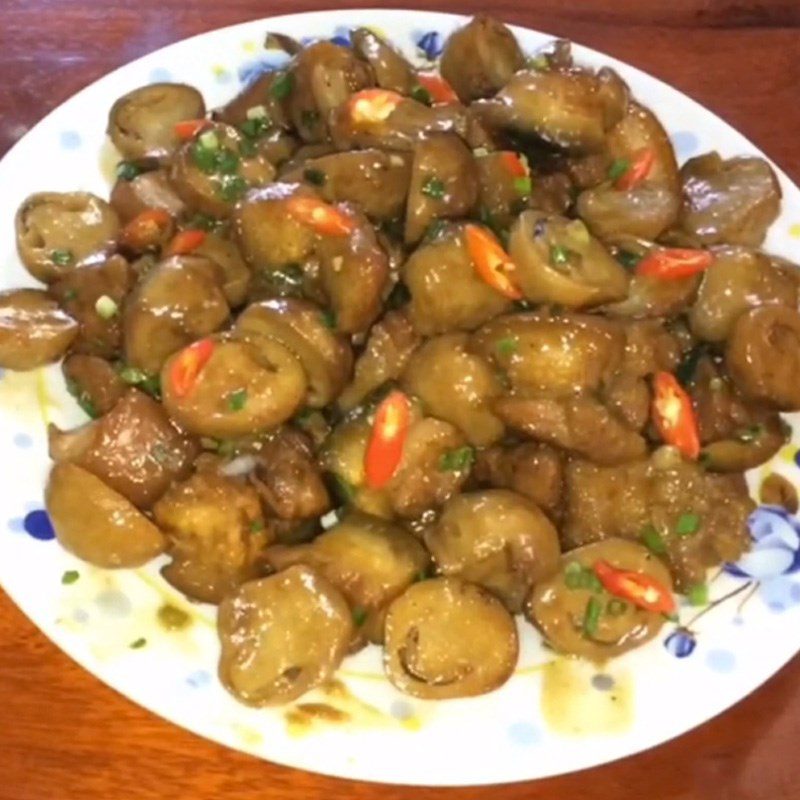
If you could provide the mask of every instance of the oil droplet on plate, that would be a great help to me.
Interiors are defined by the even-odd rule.
[[[634,695],[632,679],[624,674],[613,674],[613,688],[599,690],[592,683],[597,669],[589,663],[566,659],[558,659],[547,665],[542,672],[541,703],[542,716],[550,729],[559,734],[573,736],[620,734],[629,729],[633,721]]]

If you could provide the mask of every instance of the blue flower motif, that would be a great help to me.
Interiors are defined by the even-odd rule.
[[[351,47],[351,29],[345,26],[338,26],[334,31],[332,36],[329,41],[334,44],[344,47]]]
[[[270,51],[269,55],[263,56],[246,62],[239,66],[237,73],[239,81],[245,86],[249,86],[251,84],[263,74],[279,69],[287,62],[288,56],[284,53],[280,51]]]
[[[23,525],[26,532],[35,539],[42,541],[48,541],[55,538],[55,534],[49,517],[47,513],[44,509],[38,509],[29,512],[24,518]]]
[[[443,51],[444,44],[441,34],[436,31],[429,31],[415,38],[415,43],[419,50],[424,54],[427,59],[432,61],[439,57]]]
[[[764,582],[797,572],[800,568],[800,523],[782,507],[766,505],[758,508],[749,516],[748,523],[753,543],[753,548],[734,564],[726,564],[724,568],[726,572],[737,577]]]
[[[693,633],[685,628],[677,627],[675,631],[668,636],[664,642],[664,646],[670,654],[677,658],[686,658],[693,652],[697,644],[696,639]]]

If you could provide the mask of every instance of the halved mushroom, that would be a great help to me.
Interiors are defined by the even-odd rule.
[[[585,546],[563,555],[560,572],[534,588],[527,605],[526,616],[541,632],[550,646],[560,653],[581,656],[600,663],[641,645],[657,636],[665,621],[663,614],[642,609],[605,591],[594,576],[593,567],[599,561],[606,562],[616,569],[634,572],[656,581],[669,591],[673,588],[669,572],[659,559],[642,546],[622,539],[609,539],[602,542]],[[595,623],[587,624],[590,606],[599,610]]]
[[[287,213],[285,201],[291,197],[316,197],[316,193],[309,188],[297,184],[275,182],[264,188],[250,191],[237,206],[233,218],[233,227],[243,255],[255,272],[268,273],[283,269],[288,265],[301,265],[313,254],[316,238],[314,231]]]
[[[351,32],[352,49],[371,66],[376,83],[379,87],[397,92],[404,95],[410,95],[416,84],[416,79],[414,71],[410,63],[396,50],[382,38],[373,31],[367,28],[357,28]]]
[[[345,202],[357,203],[368,217],[377,220],[391,220],[401,216],[405,207],[411,176],[411,159],[406,153],[390,153],[374,149],[340,152],[306,160],[281,174],[281,179],[290,182],[305,182],[313,185],[323,199],[330,203]]]
[[[447,502],[438,521],[425,535],[425,542],[442,574],[481,585],[497,596],[512,613],[519,613],[532,586],[550,577],[558,568],[560,553],[558,534],[552,523],[531,500],[508,490],[496,489],[458,495]]]
[[[30,195],[18,209],[15,220],[17,250],[24,265],[33,276],[44,283],[50,283],[63,277],[75,267],[102,261],[113,251],[120,226],[118,215],[107,202],[92,194],[81,192],[63,193],[46,192]]]
[[[309,544],[292,547],[278,545],[268,549],[265,556],[266,563],[278,571],[295,564],[305,564],[329,580],[344,596],[353,610],[359,636],[378,643],[383,641],[383,617],[387,606],[423,574],[429,566],[430,558],[422,544],[413,536],[400,527],[381,519],[358,512],[350,512],[340,521]]]
[[[562,492],[564,459],[562,452],[547,445],[530,442],[511,446],[492,446],[478,452],[472,476],[480,485],[510,490],[531,500],[553,519],[559,515]]]
[[[771,407],[786,411],[800,410],[800,313],[794,308],[771,305],[753,309],[739,316],[732,328],[725,354],[725,363],[737,386],[746,397],[766,404]]]
[[[183,121],[202,119],[206,112],[202,95],[191,85],[172,83],[155,83],[135,89],[119,98],[112,107],[109,114],[107,131],[114,144],[124,157],[135,160],[152,159],[163,160],[174,154],[181,142],[175,131],[176,124]]]
[[[275,177],[275,168],[252,144],[241,132],[231,126],[215,122],[203,129],[199,135],[183,144],[172,161],[170,179],[176,191],[189,209],[219,218],[227,218],[232,214],[235,203],[252,187],[264,186]]]
[[[110,488],[124,496],[137,507],[148,508],[164,493],[173,481],[187,476],[198,450],[197,444],[171,425],[161,405],[147,395],[132,388],[102,418],[71,431],[62,431],[51,425],[48,431],[50,456],[57,463],[64,462],[73,463],[97,476]]]
[[[488,124],[520,134],[537,137],[547,143],[564,149],[573,155],[598,152],[604,148],[607,132],[622,118],[627,100],[627,93],[621,80],[610,69],[596,75],[586,70],[570,70],[550,69],[542,71],[524,69],[516,72],[493,99],[476,101],[474,107]]]
[[[351,410],[360,404],[375,390],[389,381],[399,378],[408,361],[423,339],[415,331],[407,315],[402,311],[389,311],[371,328],[365,347],[355,364],[353,379],[338,398],[337,405],[344,411]]]
[[[373,148],[402,151],[412,150],[417,143],[436,133],[454,133],[471,142],[476,132],[476,126],[468,110],[459,104],[440,104],[431,107],[408,97],[398,99],[396,106],[383,120],[361,120],[353,111],[358,99],[342,104],[330,117],[330,131],[332,140],[337,149],[342,150]]]
[[[45,489],[45,504],[58,540],[63,547],[85,561],[102,568],[129,568],[141,566],[164,551],[166,542],[162,532],[126,499],[93,474],[73,464],[61,463],[53,467]]]
[[[701,356],[689,380],[689,390],[696,416],[702,448],[701,457],[703,465],[709,470],[721,472],[742,472],[768,462],[787,442],[788,431],[778,414],[758,404],[746,402],[735,390],[730,379],[719,366],[708,356]]]
[[[287,77],[291,80],[287,103],[289,117],[300,138],[307,142],[318,142],[328,139],[328,120],[330,112],[342,105],[353,93],[374,84],[372,71],[351,49],[326,41],[318,41],[300,50],[291,63]]]
[[[452,225],[430,241],[421,244],[403,266],[403,280],[411,295],[408,312],[415,329],[424,336],[455,330],[471,330],[510,308],[511,301],[487,284],[478,276],[468,251],[462,226]]]
[[[153,268],[138,285],[126,304],[123,317],[125,359],[127,363],[151,374],[158,373],[167,357],[192,341],[217,330],[229,319],[229,308],[222,286],[223,278],[219,266],[210,260],[192,255],[170,257]]]
[[[625,298],[628,291],[629,275],[599,241],[590,234],[583,222],[530,209],[520,215],[512,227],[509,239],[509,252],[516,267],[514,278],[527,299],[536,302],[557,304],[571,308],[586,308]]]
[[[711,342],[722,342],[727,339],[736,320],[744,312],[751,308],[766,305],[780,305],[795,309],[798,304],[798,281],[791,266],[784,267],[773,265],[767,257],[759,252],[740,247],[722,247],[714,250],[715,260],[704,273],[696,299],[688,315],[692,333],[699,338]]]
[[[390,606],[386,619],[384,665],[388,678],[399,690],[415,697],[427,699],[440,699],[476,696],[496,689],[510,678],[517,663],[519,648],[517,630],[512,617],[495,597],[482,588],[455,578],[438,578],[414,584]]]
[[[552,317],[531,312],[500,316],[487,323],[473,336],[471,348],[505,372],[513,388],[527,395],[555,397],[571,396],[579,392],[596,390],[604,380],[615,372],[622,359],[624,344],[624,331],[612,323],[599,317],[575,314],[561,317]]]
[[[487,361],[468,351],[469,336],[465,333],[451,333],[430,339],[413,353],[401,377],[401,384],[406,391],[418,397],[431,415],[456,425],[472,445],[481,446],[490,444],[503,436],[503,425],[491,411],[493,401],[503,393],[503,386]]]
[[[102,263],[84,266],[70,272],[51,287],[52,293],[65,311],[79,323],[79,334],[72,346],[72,351],[109,358],[118,354],[122,343],[122,329],[121,320],[123,303],[134,282],[134,274],[127,261],[122,256],[116,255]]]
[[[111,191],[110,200],[111,205],[125,224],[147,209],[163,209],[176,219],[185,211],[185,205],[173,187],[165,170],[161,169],[142,173],[129,180],[123,177],[118,178]]]
[[[462,102],[467,103],[479,98],[489,97],[502,88],[524,64],[525,57],[514,35],[506,25],[485,14],[478,14],[466,25],[458,29],[448,37],[442,54],[440,67],[443,76],[457,93]]]
[[[742,474],[721,475],[707,472],[699,463],[683,459],[675,448],[663,447],[646,458],[630,459],[615,466],[600,466],[578,459],[572,459],[566,467],[566,491],[564,516],[560,530],[564,548],[569,549],[615,537],[648,543],[668,565],[678,587],[683,590],[705,582],[708,569],[724,562],[736,562],[752,544],[747,521],[755,506],[749,496]]]
[[[551,398],[526,399],[510,396],[499,399],[495,404],[495,412],[510,428],[535,440],[559,447],[585,457],[598,464],[620,464],[640,458],[647,453],[647,445],[643,437],[625,422],[621,420],[599,401],[590,396],[583,395],[572,398],[555,399]]]
[[[374,228],[358,209],[345,203],[342,208],[355,224],[355,230],[348,237],[320,237],[316,248],[320,259],[319,281],[322,291],[333,312],[333,327],[343,334],[360,334],[366,332],[381,312],[383,297],[389,282],[389,259],[378,241]]]
[[[182,358],[186,358],[185,351],[179,351],[169,358],[162,368],[161,381],[164,405],[171,417],[187,430],[200,436],[226,438],[242,436],[275,428],[292,416],[300,406],[306,396],[307,380],[299,360],[285,345],[267,337],[249,334],[247,339],[218,336],[211,339],[211,352],[205,364],[188,387],[184,384]]]
[[[456,134],[440,134],[430,136],[416,145],[409,189],[405,228],[405,240],[408,245],[420,240],[431,222],[436,220],[469,216],[478,199],[478,177],[474,159],[471,152]]]
[[[768,162],[759,157],[742,157],[724,160],[716,151],[690,159],[681,168],[684,201],[680,219],[680,228],[703,245],[736,244],[757,247],[763,242],[768,228],[778,216],[782,194],[776,175]]]
[[[71,393],[83,399],[95,416],[106,414],[115,406],[125,393],[127,386],[112,365],[106,360],[96,356],[76,354],[66,358],[62,365],[62,370],[68,387]]]
[[[0,367],[16,370],[31,370],[60,359],[78,335],[79,327],[75,320],[59,308],[58,303],[44,291],[33,289],[19,289],[0,292]]]
[[[265,547],[275,538],[265,522],[256,490],[246,483],[211,471],[203,471],[182,482],[174,484],[153,507],[154,520],[168,538],[171,562],[162,569],[163,578],[193,600],[218,604],[240,584],[259,576],[258,558]]]
[[[235,330],[246,334],[252,333],[273,338],[287,347],[297,356],[308,378],[308,391],[307,404],[314,408],[323,408],[335,399],[350,377],[353,361],[352,351],[345,337],[331,330],[321,309],[308,301],[289,298],[278,298],[249,305],[236,321]]]
[[[285,427],[263,444],[254,455],[255,465],[249,479],[257,490],[267,512],[281,520],[295,520],[316,519],[331,509],[331,503],[310,438],[299,431]]]
[[[547,188],[538,175],[532,180],[525,173],[525,164],[516,153],[508,151],[487,152],[475,158],[479,189],[479,204],[481,217],[491,221],[492,225],[505,230],[511,225],[517,214],[527,206],[528,200],[536,186],[537,199],[546,204]],[[559,204],[559,210],[563,210],[563,204]],[[567,206],[572,201],[568,199]]]
[[[367,413],[341,423],[331,433],[320,456],[323,467],[333,474],[352,504],[365,512],[386,518],[398,516],[408,519],[414,519],[439,506],[459,490],[468,477],[472,461],[472,451],[466,447],[464,437],[449,423],[422,415],[416,406],[412,406],[411,417],[403,446],[402,458],[390,480],[380,489],[367,487],[364,461],[372,427]]]
[[[607,147],[612,169],[620,169],[619,179],[629,170],[636,169],[637,159],[649,158],[647,170],[636,183],[628,188],[620,188],[608,182],[587,189],[578,197],[576,211],[594,234],[608,242],[627,235],[653,240],[676,223],[680,209],[680,180],[676,158],[669,137],[659,121],[650,110],[635,102],[630,102],[625,116],[608,134]]]
[[[251,272],[235,243],[219,234],[207,232],[201,244],[192,250],[193,255],[206,258],[216,263],[221,270],[222,290],[229,305],[233,308],[240,306],[245,302],[252,278]]]
[[[353,631],[351,612],[345,600],[329,581],[304,566],[294,566],[276,575],[246,583],[221,603],[218,618],[218,632],[221,644],[219,675],[221,682],[238,700],[254,707],[288,703],[330,679],[346,653]]]

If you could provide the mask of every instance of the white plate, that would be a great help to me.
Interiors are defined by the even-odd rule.
[[[7,592],[44,633],[93,674],[139,704],[185,728],[229,746],[280,763],[338,776],[385,782],[432,785],[467,785],[520,781],[577,770],[635,753],[678,735],[715,716],[751,692],[790,659],[800,647],[800,583],[794,574],[800,542],[797,522],[772,509],[757,511],[758,532],[770,531],[747,568],[760,571],[754,597],[738,612],[738,598],[721,604],[695,625],[697,647],[681,631],[665,644],[669,630],[645,648],[608,665],[600,676],[592,667],[552,660],[529,625],[521,625],[523,653],[517,674],[499,692],[477,699],[426,704],[400,695],[383,678],[377,648],[347,660],[340,672],[348,690],[313,698],[345,712],[341,720],[306,724],[285,710],[251,710],[237,704],[222,689],[214,676],[218,650],[211,607],[190,607],[161,580],[156,569],[105,573],[76,561],[51,540],[42,505],[42,489],[48,465],[44,422],[74,423],[83,419],[64,391],[58,367],[31,375],[5,373],[0,379],[0,450],[4,455],[0,526],[0,581]],[[3,288],[33,283],[16,257],[12,219],[18,205],[31,191],[83,189],[106,195],[113,158],[103,143],[107,110],[119,95],[142,84],[162,80],[184,81],[200,87],[210,108],[232,96],[264,60],[275,65],[280,56],[259,49],[268,29],[302,38],[343,36],[351,25],[372,25],[384,31],[412,57],[423,58],[418,41],[432,54],[462,19],[445,14],[390,10],[341,10],[288,16],[248,23],[198,36],[153,53],[99,80],[54,111],[21,140],[0,164],[0,253]],[[761,153],[749,141],[692,100],[640,71],[586,48],[576,47],[577,60],[593,65],[612,64],[667,126],[681,160],[714,147],[724,156]],[[783,213],[772,229],[766,248],[790,259],[800,236],[800,191],[778,170],[784,194]],[[191,612],[194,624],[182,632],[165,632],[155,614],[166,598]],[[767,468],[797,479],[796,445],[790,445]],[[723,575],[711,585],[714,599],[745,586],[746,578]],[[523,49],[532,52],[552,37],[516,28]],[[77,569],[80,579],[64,586],[62,574]],[[687,623],[693,609],[683,609],[680,617]]]

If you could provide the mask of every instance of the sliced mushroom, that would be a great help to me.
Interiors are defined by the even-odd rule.
[[[517,663],[519,648],[516,626],[511,616],[497,599],[484,589],[455,578],[439,578],[414,584],[390,606],[386,619],[384,664],[387,675],[396,688],[415,697],[427,699],[440,699],[476,696],[496,689],[510,678]]]
[[[679,226],[702,245],[735,244],[757,247],[763,242],[768,228],[778,216],[782,194],[776,175],[768,162],[758,157],[742,157],[724,160],[716,151],[688,160],[681,170],[683,185],[683,205]]]
[[[148,273],[130,297],[124,311],[123,320],[125,359],[128,364],[139,368],[150,374],[156,374],[170,355],[194,340],[217,330],[228,321],[229,307],[222,287],[223,277],[217,264],[207,259],[192,255],[172,256],[160,263]]]
[[[779,305],[796,309],[798,305],[798,283],[791,266],[783,267],[773,265],[767,257],[760,253],[740,247],[725,247],[716,249],[714,263],[704,272],[696,300],[689,313],[689,321],[693,334],[704,341],[722,342],[727,339],[736,320],[744,312],[751,308],[764,305]]]
[[[294,566],[276,575],[246,583],[219,605],[218,630],[221,646],[219,674],[221,682],[238,700],[253,706],[279,705],[292,701],[331,678],[345,654],[353,632],[351,613],[344,599],[328,580],[303,566]]]
[[[300,361],[308,378],[308,392],[307,404],[314,408],[323,408],[335,399],[350,377],[353,360],[352,351],[346,337],[332,332],[321,309],[308,301],[286,298],[269,300],[250,305],[237,319],[235,330],[274,338],[290,349]]]
[[[408,314],[416,330],[424,336],[455,330],[472,330],[510,307],[510,301],[482,280],[477,274],[467,248],[462,226],[451,226],[431,241],[422,243],[403,266],[403,280],[411,295]]]
[[[75,320],[59,308],[58,303],[45,292],[37,289],[19,289],[0,292],[0,367],[16,370],[31,370],[60,359],[78,335],[79,327]]]
[[[45,491],[45,504],[58,540],[63,547],[85,561],[102,568],[129,568],[141,566],[164,551],[166,540],[157,527],[152,523],[126,499],[89,472],[73,464],[61,463],[53,466]]]
[[[727,343],[725,358],[726,365],[737,386],[746,397],[766,404],[771,407],[786,411],[800,410],[800,314],[796,309],[783,306],[763,306],[751,310],[739,316],[733,327]]]
[[[17,211],[15,222],[17,248],[24,265],[33,276],[44,283],[50,283],[63,277],[76,267],[101,261],[113,250],[120,227],[118,215],[109,204],[92,194],[81,192],[63,193],[45,192],[32,195],[25,200]]]
[[[478,177],[474,159],[471,152],[456,134],[441,134],[430,136],[416,145],[409,189],[405,228],[405,240],[408,245],[421,239],[429,225],[436,220],[469,216],[478,199]]]
[[[617,569],[636,573],[656,581],[668,590],[673,587],[669,572],[659,559],[641,545],[619,539],[608,540],[585,546],[564,555],[559,572],[533,589],[526,610],[526,616],[541,632],[550,646],[560,653],[584,657],[600,663],[643,644],[656,636],[666,621],[662,614],[642,609],[597,587],[598,581],[591,580],[595,563],[602,560]],[[596,624],[587,624],[590,606],[599,609]]]
[[[122,327],[121,320],[124,301],[134,282],[133,270],[122,256],[116,255],[102,263],[84,266],[71,272],[52,286],[51,291],[64,310],[79,323],[79,334],[72,346],[73,352],[112,358],[119,353],[122,341]]]
[[[219,122],[204,128],[199,135],[183,144],[173,159],[170,174],[170,180],[179,196],[190,210],[219,218],[226,218],[231,215],[235,204],[250,188],[266,185],[275,177],[275,168],[252,144],[241,132],[231,126]]]
[[[402,374],[401,384],[409,393],[418,397],[431,415],[449,422],[459,428],[471,444],[481,446],[493,443],[503,435],[503,425],[491,411],[493,401],[503,393],[503,386],[487,361],[468,351],[469,335],[464,333],[452,333],[430,339],[415,351]]]
[[[73,463],[97,476],[111,489],[118,492],[139,508],[149,508],[167,489],[174,480],[186,477],[190,471],[192,462],[198,451],[196,443],[171,425],[161,405],[145,394],[132,388],[101,418],[75,430],[64,432],[52,425],[48,432],[50,455],[53,461]]]
[[[206,112],[202,95],[193,87],[185,84],[167,83],[155,83],[135,89],[119,98],[110,109],[107,131],[114,144],[124,157],[135,160],[150,159],[165,159],[173,154],[181,142],[175,131],[175,125],[182,121],[202,119]]]
[[[628,291],[629,277],[626,271],[587,229],[582,221],[530,210],[520,215],[512,227],[509,239],[509,252],[516,267],[514,277],[526,298],[534,302],[551,303],[571,308],[588,308],[624,298]]]
[[[292,564],[304,564],[312,568],[329,580],[344,595],[353,611],[359,635],[377,642],[383,642],[383,616],[388,605],[426,572],[430,559],[424,547],[415,538],[400,527],[381,519],[358,512],[350,512],[337,524],[319,536],[310,544],[293,547],[278,546],[270,547],[266,554],[266,563],[274,569],[281,570]]]
[[[410,63],[386,41],[369,28],[358,28],[351,32],[352,49],[371,66],[377,85],[382,88],[398,92],[405,95],[410,95],[416,84],[415,73]]]
[[[531,500],[508,490],[495,489],[456,496],[447,502],[438,521],[425,535],[425,542],[442,574],[478,584],[494,593],[512,613],[519,613],[532,586],[550,577],[558,568],[560,553],[558,534],[554,526]]]
[[[193,600],[218,604],[241,584],[258,576],[258,557],[275,536],[264,521],[258,495],[254,488],[243,482],[209,471],[204,471],[172,486],[153,507],[154,521],[168,538],[171,562],[162,569],[163,578]]]
[[[524,55],[514,35],[506,25],[487,15],[479,14],[466,25],[460,28],[449,36],[441,56],[441,74],[455,90],[462,102],[467,103],[479,98],[489,97],[502,88],[524,64]]]
[[[605,378],[614,372],[622,359],[624,344],[624,332],[612,323],[601,318],[585,315],[550,317],[534,313],[521,313],[497,317],[482,327],[472,338],[472,349],[505,372],[513,388],[519,392],[540,396],[561,397],[597,389]]]
[[[253,335],[246,339],[218,336],[213,339],[213,351],[187,394],[171,379],[174,366],[182,351],[170,357],[163,367],[161,381],[164,405],[171,417],[185,429],[200,436],[224,438],[236,437],[276,428],[295,413],[305,398],[307,386],[305,374],[299,360],[286,346],[270,338]]]

